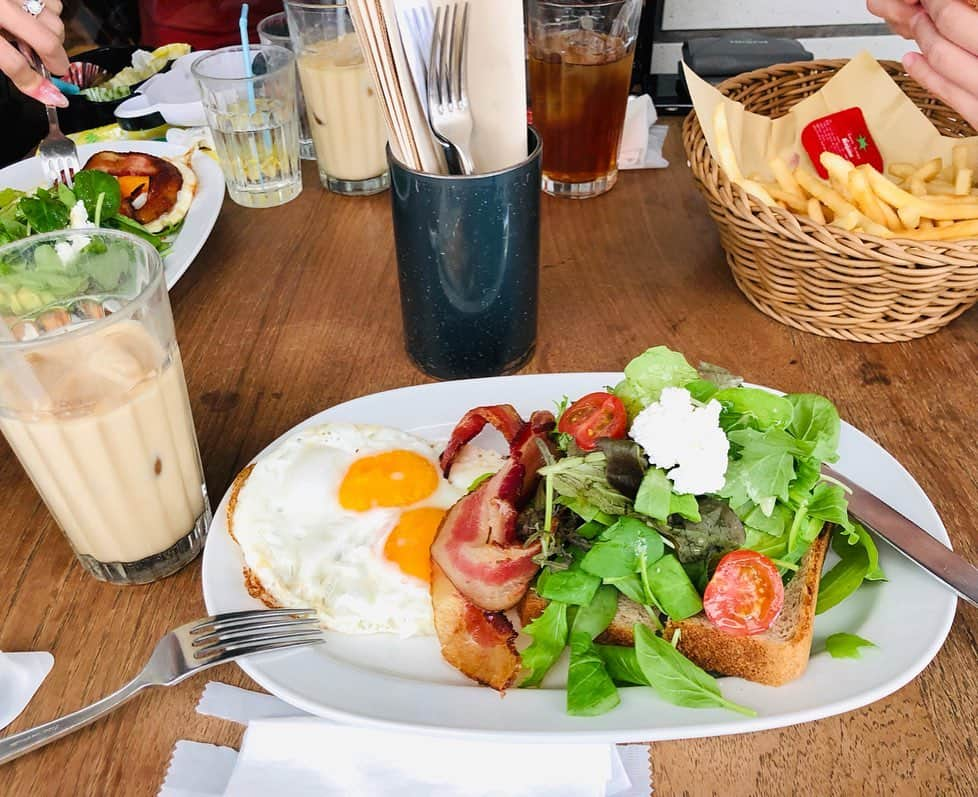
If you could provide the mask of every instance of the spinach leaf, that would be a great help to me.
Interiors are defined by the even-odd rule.
[[[792,403],[786,398],[758,388],[742,387],[732,387],[720,391],[712,397],[723,405],[726,412],[732,412],[746,419],[759,429],[784,428],[791,422],[794,410]]]
[[[692,521],[697,521],[701,519],[695,496],[686,494],[682,495],[674,493],[672,483],[663,469],[651,467],[645,474],[635,499],[635,511],[658,520],[666,520],[670,515],[678,514]]]
[[[834,658],[850,658],[857,659],[861,658],[860,648],[865,647],[877,647],[874,643],[856,635],[842,632],[831,635],[826,640],[826,651]]]
[[[567,714],[574,716],[595,716],[605,713],[617,706],[620,702],[618,691],[606,670],[602,659],[588,635],[583,633],[573,633],[571,637],[566,702]]]
[[[800,439],[813,444],[812,456],[820,461],[833,462],[838,459],[837,452],[841,424],[838,412],[833,404],[825,397],[815,394],[790,394],[785,397],[792,403],[795,411],[787,430]]]
[[[584,633],[592,640],[605,631],[612,621],[617,610],[618,590],[612,586],[602,585],[597,591],[590,604],[579,609],[574,619],[571,634]]]
[[[726,708],[748,716],[756,716],[755,711],[726,700],[722,695],[716,680],[684,656],[667,641],[654,635],[649,629],[637,623],[634,629],[636,657],[639,667],[654,690],[666,701],[680,706],[696,708]]]
[[[563,602],[579,606],[587,606],[593,600],[594,596],[601,584],[601,578],[583,571],[575,562],[569,569],[553,571],[544,570],[539,574],[536,584],[536,590],[539,595],[547,600]]]
[[[699,378],[699,374],[685,359],[682,355],[663,346],[658,346],[649,349],[628,363],[624,370],[625,379],[616,386],[613,392],[624,402],[630,418],[634,418],[641,410],[658,399],[664,387],[681,387]]]
[[[584,556],[581,562],[581,568],[589,573],[602,578],[618,578],[633,574],[638,570],[640,557],[644,555],[647,562],[655,561],[662,555],[664,548],[663,540],[656,531],[637,519],[629,517],[622,517],[599,536],[598,540]]]
[[[635,648],[616,645],[594,645],[604,663],[606,670],[613,681],[619,684],[644,685],[650,684],[638,664]]]
[[[95,170],[82,170],[75,174],[73,191],[76,197],[83,202],[90,220],[95,221],[97,216],[102,220],[117,216],[121,203],[121,192],[118,179],[110,174]],[[101,203],[98,202],[101,194]]]
[[[17,206],[27,222],[34,231],[44,233],[66,228],[69,223],[69,211],[61,202],[48,196],[23,197]]]
[[[696,561],[717,558],[724,553],[742,546],[746,538],[742,522],[726,502],[715,498],[705,497],[697,499],[701,520],[696,522],[671,523],[669,527],[663,531],[673,544],[677,557],[681,563],[686,564]]]
[[[597,448],[606,455],[606,477],[609,484],[625,496],[634,499],[641,483],[645,472],[649,466],[641,446],[631,440],[603,438],[596,441]]]
[[[533,638],[533,642],[521,652],[522,663],[530,672],[519,686],[524,687],[537,686],[559,657],[567,643],[568,633],[567,604],[552,600],[542,614],[523,628],[524,632]]]
[[[699,613],[703,607],[701,598],[681,564],[673,555],[667,554],[647,567],[647,581],[649,590],[662,610],[673,620],[682,620]]]
[[[705,405],[721,388],[715,383],[706,379],[700,378],[688,383],[684,387],[689,391],[692,398]]]
[[[12,188],[5,188],[0,191],[0,209],[5,209],[10,205],[17,202],[21,197],[25,196],[25,192]]]
[[[816,604],[816,614],[820,614],[832,608],[857,590],[869,571],[870,564],[867,549],[861,545],[850,545],[843,535],[836,533],[833,537],[833,548],[841,558],[821,579]]]
[[[609,584],[615,587],[624,595],[639,604],[645,605],[649,602],[645,592],[640,578],[636,573],[621,577],[607,578],[602,579],[604,584]]]
[[[596,520],[592,520],[586,522],[575,530],[576,534],[585,539],[590,540],[598,536],[604,532],[607,526]]]

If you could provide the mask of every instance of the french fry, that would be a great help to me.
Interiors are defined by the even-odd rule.
[[[808,208],[807,201],[800,192],[797,194],[782,189],[779,185],[769,184],[765,184],[764,187],[775,200],[793,211],[800,213],[806,213]]]
[[[807,203],[807,215],[815,222],[819,224],[826,224],[826,218],[819,200],[812,196]]]
[[[970,194],[972,183],[973,171],[969,168],[962,168],[957,171],[954,187],[954,193],[959,196],[965,196]]]
[[[936,179],[926,183],[927,195],[945,195],[950,196],[955,194],[955,184]]]
[[[747,192],[766,204],[771,205],[775,204],[774,200],[766,190],[756,181],[744,179],[731,140],[725,105],[719,104],[714,114],[714,132],[717,149],[716,157],[721,167],[730,181],[739,185]]]
[[[830,223],[831,225],[836,226],[848,231],[855,230],[860,223],[861,215],[857,210],[853,210],[846,213],[840,214],[836,214]]]
[[[848,176],[849,192],[858,209],[873,221],[882,226],[887,226],[887,221],[879,201],[875,194],[870,190],[868,181],[864,173],[852,168]]]
[[[922,218],[919,225],[918,230],[931,229],[935,228],[934,222],[931,220],[926,218]]]
[[[936,221],[935,226],[939,228],[944,228],[952,226],[957,223],[949,220]]]
[[[794,178],[789,168],[782,158],[776,156],[769,164],[776,181],[782,190],[795,196],[804,202],[806,196],[800,186]]]
[[[908,179],[918,168],[913,164],[899,162],[888,165],[888,169],[889,173],[900,180]]]
[[[969,160],[967,147],[963,145],[955,145],[952,149],[952,165],[955,171],[958,171],[969,168]]]
[[[846,229],[851,229],[847,225],[852,219],[855,213],[856,223],[869,233],[883,237],[890,236],[889,230],[865,216],[843,196],[833,188],[827,185],[811,174],[799,168],[794,174],[801,187],[833,211],[836,216],[833,223]]]
[[[943,168],[943,161],[940,157],[936,157],[920,165],[915,171],[912,177],[918,177],[925,181],[933,179],[939,175]]]
[[[833,185],[840,194],[847,197],[849,190],[849,176],[855,167],[851,162],[834,153],[825,151],[820,156],[821,165],[825,168],[829,175],[830,180]]]
[[[944,182],[953,184],[955,177],[956,171],[952,164],[943,167],[936,179],[938,179]]]
[[[943,241],[964,238],[971,238],[978,237],[978,220],[973,219],[954,223],[948,226],[940,227],[923,228],[899,234],[899,237],[922,241]]]
[[[912,175],[908,182],[909,192],[915,196],[923,196],[927,194],[927,184],[919,175]]]
[[[956,202],[936,201],[932,198],[917,197],[905,191],[894,184],[876,170],[866,172],[871,186],[879,198],[896,208],[901,219],[906,225],[908,217],[911,221],[916,215],[916,223],[908,225],[915,228],[919,223],[919,218],[923,216],[936,220],[957,220],[978,219],[978,201],[968,199],[964,202]],[[906,219],[901,211],[908,211]]]

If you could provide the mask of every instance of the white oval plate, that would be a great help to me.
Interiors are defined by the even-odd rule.
[[[435,637],[403,640],[383,635],[353,637],[329,632],[326,644],[301,651],[267,655],[240,662],[242,669],[269,692],[308,712],[341,721],[455,735],[500,736],[536,741],[650,741],[730,734],[781,727],[845,712],[878,700],[909,682],[933,659],[948,634],[956,606],[956,596],[882,542],[879,555],[889,581],[864,586],[853,597],[816,619],[814,651],[824,650],[824,638],[841,630],[858,634],[876,643],[860,660],[834,659],[824,652],[814,654],[804,676],[777,689],[728,677],[721,680],[725,697],[758,710],[754,719],[719,710],[679,708],[660,700],[650,688],[621,688],[622,704],[604,716],[590,718],[570,717],[564,711],[563,673],[555,673],[542,689],[511,689],[503,696],[469,681],[442,660]],[[331,421],[387,424],[437,440],[445,440],[458,419],[473,406],[511,402],[526,418],[533,409],[552,407],[563,395],[576,397],[617,382],[622,376],[613,372],[516,376],[420,385],[362,397],[318,413],[282,437],[310,424]],[[853,427],[843,423],[838,469],[908,516],[947,545],[950,541],[935,509],[912,477],[882,448]],[[261,608],[243,586],[241,553],[226,532],[226,495],[215,514],[203,558],[203,589],[207,610],[212,613]]]
[[[170,289],[187,270],[206,241],[216,221],[224,199],[225,182],[220,167],[213,158],[199,151],[192,158],[192,166],[198,178],[197,192],[181,228],[164,260],[164,266],[167,288]],[[101,151],[136,152],[163,157],[181,156],[187,149],[170,143],[155,141],[112,141],[78,145],[78,156],[82,167],[93,154]],[[0,190],[7,187],[29,192],[48,183],[38,157],[32,157],[0,169]]]

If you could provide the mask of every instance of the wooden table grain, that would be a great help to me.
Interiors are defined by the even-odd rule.
[[[978,435],[978,310],[966,314],[938,334],[910,343],[870,345],[828,340],[786,328],[755,311],[735,288],[704,204],[695,192],[675,126],[667,141],[668,170],[624,173],[611,194],[587,202],[543,199],[540,320],[537,350],[526,372],[611,370],[651,344],[664,343],[699,359],[722,363],[750,380],[792,391],[815,390],[834,398],[843,417],[884,445],[908,468],[937,505],[957,550],[978,562],[976,439]],[[363,394],[426,381],[403,353],[388,196],[344,198],[321,191],[308,163],[301,197],[281,208],[249,211],[227,200],[213,233],[192,267],[171,294],[208,485],[215,507],[238,469],[271,440],[314,412]],[[650,752],[656,792],[663,795],[870,794],[978,794],[978,612],[962,605],[946,644],[931,665],[906,687],[869,707],[818,722],[756,734],[654,744]],[[129,588],[106,586],[85,575],[6,444],[0,446],[0,650],[50,650],[56,665],[33,701],[8,730],[17,731],[93,702],[133,675],[166,630],[204,614],[199,561],[159,584]],[[196,714],[195,705],[207,679],[256,688],[238,669],[230,666],[204,673],[175,688],[150,692],[88,729],[0,769],[0,795],[156,795],[177,739],[238,745],[238,726]]]

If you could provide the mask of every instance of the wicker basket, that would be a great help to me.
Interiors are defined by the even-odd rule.
[[[716,223],[735,281],[750,301],[764,313],[789,326],[828,337],[867,342],[895,342],[921,337],[939,329],[978,302],[978,241],[920,242],[882,238],[815,223],[783,209],[762,204],[726,178],[711,155],[695,112],[688,114],[683,127],[683,142],[694,176]],[[720,91],[755,112],[772,117],[781,116],[803,98],[816,91],[847,62],[841,59],[779,65],[739,75],[720,84]],[[949,108],[910,79],[896,62],[880,62],[883,67],[944,135],[958,136],[973,135],[974,131]]]

